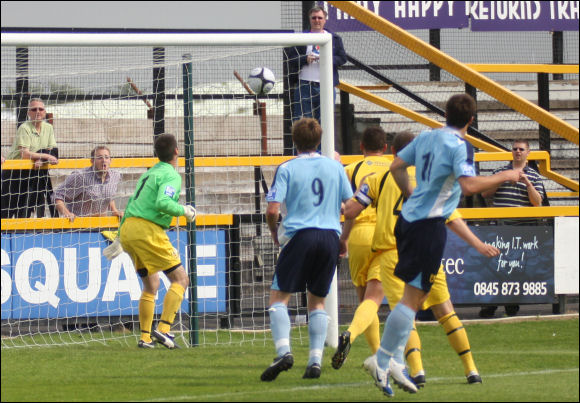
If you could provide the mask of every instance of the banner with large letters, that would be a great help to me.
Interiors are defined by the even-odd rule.
[[[358,1],[360,5],[404,29],[469,28],[473,31],[579,31],[579,1]],[[328,21],[325,27],[334,32],[359,31],[370,30],[370,28],[347,14],[325,2],[318,2],[328,13]]]
[[[110,262],[102,256],[102,250],[109,244],[99,232],[44,233],[42,234],[3,234],[1,238],[1,318],[18,320],[38,318],[56,318],[137,315],[141,289],[141,285],[130,257],[125,252]],[[226,312],[225,276],[226,270],[225,230],[198,230],[196,236],[198,309],[200,313],[211,312]],[[187,236],[185,232],[167,231],[171,242],[178,250],[184,266],[188,271]],[[156,300],[156,313],[161,313],[163,298],[170,284],[165,276],[161,275],[162,280]],[[186,313],[190,312],[187,293],[180,309]]]

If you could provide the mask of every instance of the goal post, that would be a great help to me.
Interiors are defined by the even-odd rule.
[[[191,47],[250,47],[277,48],[293,46],[320,45],[320,90],[321,124],[323,131],[323,135],[321,148],[323,155],[333,158],[334,154],[334,111],[332,73],[332,36],[328,34],[282,33],[232,33],[200,34],[195,33],[177,34],[170,33],[150,34],[122,33],[115,34],[41,33],[1,33],[1,43],[4,55],[4,48],[89,48],[112,48],[123,57],[123,48],[178,47],[180,49]],[[335,347],[338,339],[338,317],[337,284],[336,276],[331,289],[331,293],[327,299],[327,309],[330,319],[327,341],[328,345]],[[186,142],[184,148],[195,155],[188,156],[185,169],[186,183],[191,183],[191,189],[185,189],[184,200],[188,203],[200,198],[196,196],[197,185],[200,189],[208,184],[198,184],[193,178],[197,172],[192,168],[196,166],[195,158],[199,156],[193,149],[193,145]],[[138,75],[150,70],[150,65],[126,68],[115,64],[113,57],[110,65],[104,68],[91,66],[79,70],[78,74],[85,75],[97,76],[108,69],[121,71],[121,74],[127,74],[127,79],[132,85],[134,90],[138,80],[131,80],[130,74]],[[69,90],[71,99],[63,99],[63,95],[53,90],[52,94],[59,103],[65,105],[70,102],[83,102],[83,107],[89,109],[84,104],[92,102],[92,98],[82,96]],[[117,135],[124,135],[125,133],[120,134],[129,120],[125,119],[119,119],[111,125],[118,125],[121,129],[112,126],[104,129],[103,140],[118,139]],[[191,130],[194,140],[196,135],[191,122],[185,122],[186,116],[181,116],[182,123],[177,122],[172,126],[182,131],[175,133],[182,139],[187,140],[189,136],[184,136],[187,126],[191,124]],[[185,77],[185,68],[182,77],[177,78],[173,87],[176,100],[180,91],[185,101],[185,85],[179,81]],[[19,74],[17,66],[12,76],[4,74],[4,64],[9,62],[3,60],[3,95],[11,90],[4,88],[5,81],[9,76],[16,80]],[[190,101],[182,111],[190,106],[192,113],[196,113],[197,102],[206,98],[201,97]],[[55,343],[51,338],[43,339],[39,344],[66,344],[69,342],[61,338]],[[136,151],[128,150],[121,153],[132,157],[136,156],[149,157],[144,150],[142,156]],[[81,132],[75,141],[80,143],[84,139],[89,139],[91,133]],[[139,92],[140,97],[129,95],[124,101],[139,99],[143,100],[148,99]],[[207,60],[219,61],[222,55],[208,55]],[[38,75],[46,74],[48,76],[53,73],[39,73],[35,71],[31,74],[36,80],[41,81]],[[7,140],[3,140],[3,155],[5,155],[9,145]],[[4,268],[6,262],[3,237],[2,264]],[[217,181],[228,181],[227,177],[221,178],[219,173],[211,173],[217,177]],[[28,92],[34,94],[47,92],[35,88]],[[89,140],[86,140],[84,147],[96,145],[103,141],[93,144]],[[203,208],[198,208],[199,218],[203,220]],[[16,122],[5,122],[3,113],[3,132],[5,123],[16,126]],[[66,154],[62,155],[61,149],[61,161],[68,162]],[[193,255],[196,249],[189,248],[187,255]],[[197,344],[197,337],[190,338],[191,344]],[[52,66],[58,66],[59,60],[51,60]],[[198,270],[190,264],[189,270],[193,272]],[[139,166],[135,168],[143,173],[144,166]],[[21,219],[20,225],[27,226],[25,219]],[[8,161],[8,167],[15,166],[13,161]],[[122,312],[122,307],[115,307],[116,312]],[[85,113],[90,120],[92,112],[89,111]],[[2,347],[9,347],[10,343],[3,342]],[[74,74],[63,67],[63,71],[68,74]],[[69,167],[77,167],[74,162],[70,162]],[[13,132],[11,132],[9,142],[13,141]],[[194,257],[190,262],[199,262],[199,255],[197,261]],[[191,175],[191,182],[187,181],[187,175]],[[106,228],[93,228],[92,231],[101,230]],[[285,80],[287,77],[279,77],[278,81]],[[4,284],[5,273],[3,269],[2,275]],[[54,80],[58,80],[58,74],[55,74]],[[235,155],[229,154],[225,157],[235,157]],[[5,292],[3,286],[3,306]],[[151,147],[147,146],[141,148],[145,150]],[[56,260],[55,265],[63,263]],[[34,283],[30,287],[34,292]],[[94,338],[101,342],[103,338]],[[240,99],[235,95],[232,99]],[[43,318],[50,322],[51,318]],[[197,56],[201,59],[207,56]],[[12,102],[17,98],[12,96]],[[54,117],[59,120],[59,114]],[[197,242],[201,242],[198,235]],[[191,325],[192,329],[198,325]],[[203,344],[203,340],[199,340],[200,344]],[[93,87],[92,91],[98,92]],[[79,158],[78,155],[71,158]],[[47,228],[52,227],[48,223]],[[244,51],[239,52],[242,56]],[[187,62],[183,61],[182,66]],[[145,106],[141,102],[141,107]],[[246,152],[251,155],[251,151]],[[30,233],[35,233],[32,229]],[[49,306],[48,311],[52,310]],[[197,249],[199,253],[199,244]],[[136,128],[136,132],[140,129]]]

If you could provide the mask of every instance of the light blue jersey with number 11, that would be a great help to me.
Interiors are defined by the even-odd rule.
[[[410,222],[424,219],[440,217],[447,218],[458,206],[461,194],[461,189],[457,179],[462,176],[475,176],[475,170],[473,164],[473,149],[469,143],[465,141],[457,131],[449,126],[439,129],[424,131],[408,145],[397,155],[407,163],[416,167],[416,176],[417,186],[409,199],[405,202],[401,213],[405,219]]]
[[[271,187],[266,197],[267,202],[278,202],[282,204],[282,209],[283,220],[279,230],[278,237],[282,247],[297,231],[307,228],[330,229],[341,234],[340,217],[341,202],[345,201],[353,196],[352,189],[343,167],[339,162],[316,153],[304,153],[282,164],[278,167]]]

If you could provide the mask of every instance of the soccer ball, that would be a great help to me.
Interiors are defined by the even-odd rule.
[[[275,82],[275,77],[272,71],[265,67],[257,67],[252,70],[247,80],[249,86],[255,94],[260,95],[266,94],[271,91],[274,86]]]

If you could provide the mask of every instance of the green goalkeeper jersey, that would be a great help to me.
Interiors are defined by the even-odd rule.
[[[181,187],[182,178],[171,164],[164,162],[159,162],[151,168],[139,178],[135,192],[129,201],[124,215],[123,220],[130,217],[139,217],[155,223],[165,229],[169,228],[172,218],[179,216],[184,215],[184,207],[178,203]]]

